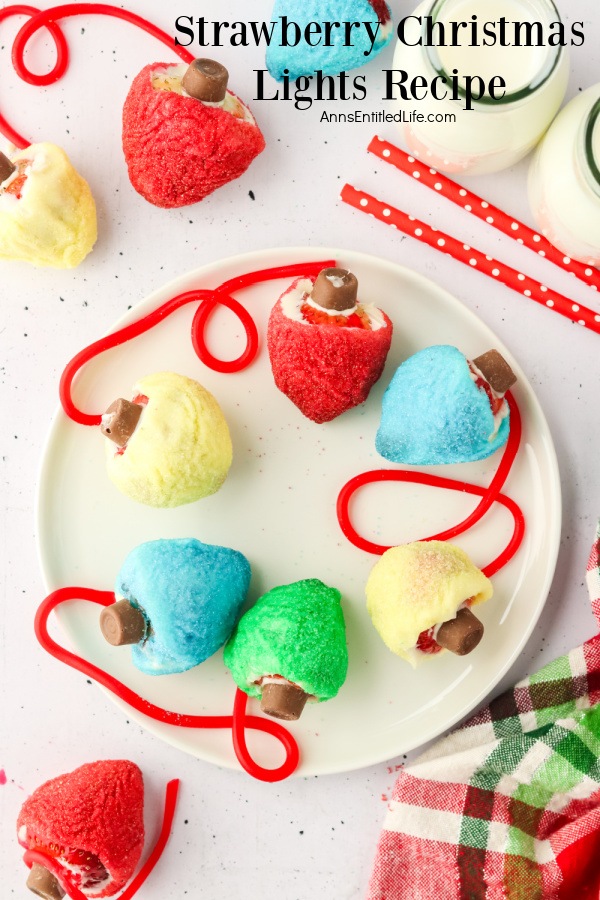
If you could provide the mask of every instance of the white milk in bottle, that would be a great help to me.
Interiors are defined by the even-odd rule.
[[[563,109],[550,128],[532,161],[529,179],[529,197],[532,210],[540,231],[567,256],[590,265],[600,266],[600,84],[596,84],[577,96]]]
[[[473,109],[465,109],[464,99],[437,100],[429,94],[424,100],[397,100],[403,113],[414,111],[425,115],[426,121],[403,123],[405,140],[414,155],[442,171],[453,172],[487,173],[509,167],[533,149],[558,111],[566,90],[568,75],[568,55],[565,48],[549,46],[550,22],[560,22],[560,16],[552,0],[434,0],[418,6],[413,15],[423,17],[430,16],[435,23],[441,23],[450,35],[453,22],[464,22],[468,25],[458,31],[459,46],[407,46],[399,41],[394,55],[394,68],[409,71],[410,78],[420,74],[430,82],[437,76],[452,77],[454,69],[458,71],[459,84],[464,87],[466,75],[479,76],[488,84],[493,77],[502,77],[506,85],[504,97],[495,100],[487,94],[480,100],[473,102]],[[539,22],[542,28],[543,46],[515,46],[515,23],[532,23],[535,44]],[[483,46],[485,23],[494,23],[491,31],[500,37],[500,18],[506,19],[506,39],[510,46]],[[420,35],[425,43],[425,25],[412,18],[405,29],[409,43],[417,42]],[[471,46],[472,22],[477,22],[479,46]],[[455,122],[445,119],[448,113],[457,117]]]

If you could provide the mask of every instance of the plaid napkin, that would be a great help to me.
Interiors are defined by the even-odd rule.
[[[368,900],[599,900],[600,890],[600,634],[500,696],[460,728],[402,770],[395,786],[378,847]],[[587,577],[593,609],[600,623],[600,526],[589,562]]]

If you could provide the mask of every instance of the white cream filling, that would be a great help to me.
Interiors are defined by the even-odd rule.
[[[497,414],[494,415],[494,429],[488,440],[492,442],[496,437],[503,421],[509,414],[509,409],[508,404],[505,400],[502,406]]]
[[[89,897],[95,897],[102,893],[109,886],[112,881],[111,875],[107,872],[106,876],[101,883],[100,881],[92,887],[85,888],[85,894]],[[82,882],[85,875],[84,866],[80,865],[70,864],[65,861],[63,857],[59,857],[58,860],[63,869],[72,873],[72,874],[80,877]],[[73,880],[77,883],[76,879]]]
[[[264,685],[269,684],[292,684],[282,676],[272,675],[267,675],[269,676],[264,676],[259,679],[259,686],[263,687]]]
[[[301,308],[312,288],[313,284],[310,279],[304,279],[298,282],[296,286],[290,289],[282,296],[280,301],[283,314],[288,318],[306,325],[310,324],[302,317]]]
[[[151,81],[155,90],[167,90],[189,98],[190,96],[182,86],[182,80],[188,67],[184,64],[169,66],[165,69],[154,70],[151,74]],[[255,120],[249,109],[232,92],[228,91],[222,101],[214,102],[197,100],[206,106],[214,108],[221,108],[233,115],[239,109],[243,114],[243,120],[255,125]]]
[[[393,22],[391,18],[388,23],[383,26],[380,22],[380,27],[376,43],[376,46],[382,42],[386,40],[393,28]]]
[[[492,395],[495,399],[503,401],[501,408],[493,417],[494,423],[494,427],[492,433],[488,436],[488,441],[491,442],[496,438],[503,420],[509,415],[509,407],[504,394],[496,392],[487,380],[479,368],[475,365],[473,361],[469,361],[471,379],[475,382],[479,378],[486,382]]]
[[[311,323],[305,320],[300,310],[305,303],[318,311],[334,317],[343,316],[350,316],[356,312],[357,306],[349,310],[338,311],[325,309],[313,301],[310,295],[314,283],[309,279],[303,279],[294,287],[290,289],[282,296],[280,301],[283,314],[288,318],[299,323],[309,326]],[[359,304],[369,318],[372,332],[387,326],[381,310],[371,304]]]
[[[363,309],[369,317],[372,331],[376,331],[386,326],[386,324],[382,311],[372,304],[361,304]]]

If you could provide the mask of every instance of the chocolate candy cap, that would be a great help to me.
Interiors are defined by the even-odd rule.
[[[50,871],[40,864],[34,863],[30,871],[26,884],[27,888],[34,894],[47,900],[62,900],[66,893],[56,878]]]
[[[142,406],[121,398],[112,403],[103,415],[100,427],[102,434],[119,446],[124,446],[133,434],[142,414]]]
[[[468,608],[461,608],[457,613],[455,618],[442,624],[438,630],[436,640],[439,645],[453,653],[460,656],[466,655],[473,651],[479,643],[484,634],[484,626]]]
[[[502,395],[511,388],[517,381],[517,377],[507,362],[497,350],[492,349],[473,360],[474,365],[479,369],[494,391]]]
[[[188,95],[200,101],[215,103],[221,102],[226,96],[229,74],[227,69],[219,63],[213,60],[205,58],[200,58],[194,60],[189,66],[182,80],[182,86]]]
[[[4,182],[7,179],[16,171],[16,167],[6,155],[0,152],[0,183]]]
[[[261,701],[261,710],[268,715],[277,718],[290,721],[299,719],[309,696],[301,687],[288,683],[268,683],[263,686]]]
[[[325,309],[339,311],[352,310],[357,304],[358,284],[356,277],[347,270],[338,268],[328,268],[322,270],[317,277],[310,295],[312,301]]]
[[[147,624],[143,613],[137,608],[131,605],[127,600],[123,599],[103,609],[100,615],[100,627],[103,635],[107,642],[114,646],[119,646],[135,644],[143,640],[147,632]]]

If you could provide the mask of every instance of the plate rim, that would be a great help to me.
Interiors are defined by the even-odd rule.
[[[253,262],[268,259],[273,260],[268,267],[294,262],[352,257],[358,261],[399,272],[426,290],[433,290],[443,297],[443,301],[485,331],[506,355],[518,378],[519,384],[527,387],[528,399],[548,438],[544,443],[552,476],[552,484],[549,490],[555,521],[550,529],[547,565],[540,591],[540,599],[520,640],[490,682],[455,715],[445,722],[443,728],[433,726],[426,737],[407,742],[392,756],[375,752],[366,758],[364,754],[355,763],[338,768],[333,764],[303,768],[302,761],[291,777],[296,778],[347,773],[382,763],[423,746],[445,734],[481,706],[511,668],[527,643],[537,624],[547,601],[557,564],[562,528],[562,490],[556,449],[546,417],[531,383],[510,351],[483,320],[457,297],[432,279],[403,264],[372,254],[350,249],[326,247],[293,246],[289,247],[273,247],[219,258],[175,277],[135,303],[116,320],[104,334],[110,334],[161,304],[165,298],[181,292],[182,286],[191,280],[205,279],[223,267],[240,267],[240,274],[250,270]],[[49,499],[45,489],[51,449],[60,425],[71,422],[57,403],[43,443],[37,472],[34,507],[36,553],[47,595],[63,585],[53,583],[48,570],[48,552],[44,547],[42,522]],[[94,682],[111,701],[131,718],[162,741],[192,756],[222,768],[244,773],[234,753],[226,759],[209,749],[193,750],[178,737],[181,730],[156,721],[139,712],[109,690]],[[58,609],[55,614],[63,634],[76,648],[77,642],[62,610]]]

